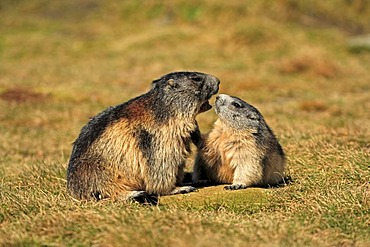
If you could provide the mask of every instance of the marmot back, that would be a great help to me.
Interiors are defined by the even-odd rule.
[[[219,80],[214,76],[196,72],[175,72],[163,76],[157,80],[153,81],[151,90],[145,94],[119,105],[107,109],[90,120],[82,129],[74,144],[67,171],[67,189],[72,196],[79,199],[97,199],[110,198],[118,200],[156,201],[157,195],[165,195],[175,193],[186,193],[195,189],[189,186],[176,189],[176,185],[182,181],[183,171],[185,160],[189,153],[191,139],[200,134],[195,117],[198,113],[211,109],[208,99],[218,91]]]
[[[219,118],[215,123],[213,129],[206,137],[203,144],[198,148],[198,152],[195,161],[193,175],[193,182],[209,181],[215,183],[231,183],[224,189],[241,189],[255,185],[259,186],[274,185],[282,181],[284,176],[285,164],[285,156],[282,148],[261,114],[256,108],[240,99],[229,95],[221,94],[216,98],[216,105],[215,110]]]

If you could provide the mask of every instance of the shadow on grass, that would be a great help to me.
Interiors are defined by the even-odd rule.
[[[190,172],[186,172],[184,176],[183,183],[183,185],[187,185],[192,186],[198,188],[203,188],[208,187],[221,185],[208,180],[202,180],[195,183],[193,183],[192,178],[192,173]],[[280,183],[273,185],[262,185],[250,186],[253,188],[262,188],[266,189],[271,188],[279,188],[284,187],[290,185],[294,183],[294,179],[291,176],[287,175],[282,179]]]
[[[182,185],[192,186],[198,188],[197,192],[185,194],[165,196],[159,198],[159,207],[172,208],[194,211],[225,211],[241,214],[253,214],[261,211],[269,202],[270,195],[268,192],[270,188],[277,188],[287,186],[295,181],[290,176],[286,176],[280,184],[272,186],[264,186],[266,187],[259,186],[249,187],[245,189],[233,190],[225,190],[225,184],[216,184],[207,182],[194,184],[191,180],[191,173],[186,173]]]

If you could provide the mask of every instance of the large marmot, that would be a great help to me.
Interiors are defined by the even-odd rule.
[[[176,188],[181,182],[183,178],[185,161],[190,151],[190,141],[198,142],[200,134],[195,116],[199,113],[210,109],[209,100],[211,96],[217,93],[220,81],[214,76],[196,72],[173,72],[153,81],[150,91],[127,102],[107,109],[91,119],[82,129],[74,144],[67,171],[67,190],[75,198],[88,200],[95,199],[111,198],[115,200],[134,200],[142,202],[156,200],[158,195],[164,195],[189,192],[195,189],[190,186]]]
[[[282,181],[284,176],[285,162],[285,158],[283,150],[272,131],[266,123],[260,112],[253,106],[236,97],[220,94],[216,99],[215,110],[219,118],[215,123],[213,129],[205,139],[203,144],[198,149],[198,153],[195,160],[193,175],[192,176],[193,182],[198,183],[207,182],[232,184],[224,187],[229,190],[242,189],[255,185],[260,186],[275,185]]]

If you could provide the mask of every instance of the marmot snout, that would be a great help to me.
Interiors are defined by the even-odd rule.
[[[255,185],[259,186],[272,185],[279,183],[284,178],[285,160],[285,156],[283,150],[275,136],[265,121],[262,115],[255,107],[237,97],[221,94],[216,99],[216,103],[215,110],[219,118],[215,123],[213,129],[206,137],[202,145],[200,145],[194,165],[193,180],[195,182],[206,180],[216,183],[231,183],[224,189],[240,189]]]

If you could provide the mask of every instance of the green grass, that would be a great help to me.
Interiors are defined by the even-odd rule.
[[[304,1],[191,1],[177,0],[166,3],[143,1],[110,1],[85,0],[81,1],[3,0],[0,6],[0,245],[31,246],[51,245],[74,246],[287,246],[368,246],[370,237],[370,53],[365,50],[357,53],[347,46],[350,37],[370,32],[369,22],[370,4],[366,0]],[[65,192],[66,168],[73,142],[88,119],[109,106],[119,104],[148,90],[151,81],[166,73],[177,70],[195,70],[213,74],[221,79],[220,92],[239,96],[258,108],[278,137],[287,154],[288,160],[287,172],[294,181],[285,187],[264,189],[252,188],[240,191],[224,191],[221,186],[203,188],[194,193],[160,198],[159,205],[154,207],[109,202],[82,202],[74,200]],[[198,116],[198,121],[203,133],[209,131],[217,117],[212,110]],[[188,160],[187,170],[191,170],[193,155]]]

